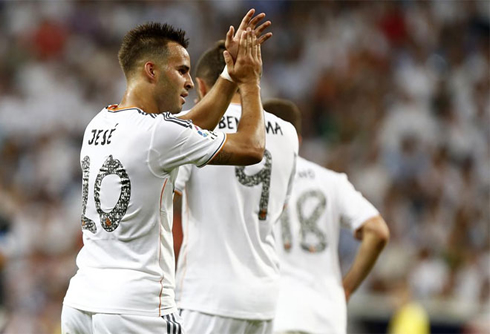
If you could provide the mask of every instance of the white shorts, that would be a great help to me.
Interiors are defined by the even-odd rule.
[[[179,313],[183,319],[183,323],[186,333],[191,334],[272,334],[273,326],[273,320],[253,320],[239,319],[208,314],[185,309],[181,309]]]
[[[154,317],[133,315],[98,313],[85,312],[65,305],[63,305],[61,320],[61,333],[64,334],[154,334],[185,334],[181,324],[182,320],[178,314],[174,313],[159,317]]]

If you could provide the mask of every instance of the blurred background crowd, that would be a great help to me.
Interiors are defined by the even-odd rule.
[[[475,333],[490,329],[490,67],[490,6],[488,1],[196,1],[163,2],[83,1],[29,2],[0,1],[0,267],[0,325],[6,333],[58,333],[61,305],[69,280],[76,270],[75,256],[81,246],[81,175],[79,152],[84,128],[92,117],[105,106],[119,102],[126,85],[116,57],[124,33],[138,24],[148,21],[168,22],[187,31],[190,41],[189,51],[193,65],[204,50],[223,37],[231,23],[236,27],[249,7],[265,12],[272,23],[273,38],[263,46],[264,72],[262,84],[262,98],[285,97],[295,101],[303,112],[303,143],[299,154],[333,170],[347,173],[355,186],[378,208],[391,229],[391,241],[369,278],[350,302],[350,333],[386,333],[386,325],[402,295],[421,304],[428,312],[434,332]],[[348,233],[342,234],[341,251],[344,268],[350,264],[358,245]],[[192,107],[192,97],[185,106]]]

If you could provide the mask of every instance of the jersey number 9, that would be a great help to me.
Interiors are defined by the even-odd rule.
[[[264,167],[260,171],[253,175],[249,175],[245,174],[245,167],[243,166],[235,168],[235,174],[239,182],[243,185],[249,187],[258,186],[256,185],[262,184],[262,188],[259,205],[259,209],[258,220],[266,220],[267,216],[269,199],[271,174],[272,164],[272,157],[271,153],[266,149],[264,153],[265,162]]]

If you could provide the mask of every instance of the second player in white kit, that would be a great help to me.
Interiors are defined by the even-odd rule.
[[[247,167],[235,167],[209,166],[205,169],[199,170],[191,165],[181,166],[176,183],[176,189],[183,192],[183,219],[184,241],[179,258],[177,277],[177,296],[179,308],[199,311],[233,318],[254,319],[272,319],[274,315],[279,275],[278,261],[274,246],[273,226],[278,220],[287,200],[289,183],[294,166],[298,146],[295,130],[291,125],[266,112],[265,119],[270,129],[267,137],[265,157],[262,163]],[[220,131],[233,132],[241,115],[241,106],[232,103],[227,111],[221,124],[215,133]]]
[[[185,321],[187,333],[272,333],[272,321],[276,310],[279,276],[279,269],[272,226],[278,221],[290,193],[298,148],[298,138],[293,125],[265,112],[266,149],[262,163],[247,167],[223,166],[209,167],[201,170],[189,165],[181,167],[176,183],[176,190],[183,192],[182,219],[184,239],[178,260],[176,299]],[[216,132],[235,133],[242,114],[238,96],[232,103],[217,127]],[[204,54],[197,66],[197,81],[201,90],[203,83],[200,77],[200,67],[205,66],[213,67],[209,58],[214,59],[209,53],[203,66]],[[219,48],[208,51],[219,57],[221,53]],[[205,86],[212,87],[212,79]],[[222,66],[214,71],[219,74]]]

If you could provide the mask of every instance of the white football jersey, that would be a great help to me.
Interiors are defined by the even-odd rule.
[[[338,254],[339,233],[341,225],[354,231],[369,219],[380,213],[357,191],[348,180],[346,175],[334,172],[299,157],[293,191],[288,206],[276,227],[277,247],[281,263],[281,285],[276,316],[273,329],[278,332],[291,330],[317,334],[346,333],[346,305]]]
[[[170,113],[148,114],[137,108],[117,109],[115,105],[104,109],[94,117],[85,130],[81,152],[82,182],[82,215],[81,220],[84,245],[77,257],[78,272],[71,280],[64,302],[68,306],[90,312],[160,316],[176,311],[174,296],[174,260],[172,230],[174,182],[179,166],[188,163],[203,166],[214,157],[224,143],[226,134],[204,131],[190,122],[173,117]]]
[[[297,134],[293,126],[271,114],[265,112],[266,138],[266,148],[265,155],[261,163],[246,167],[224,166],[210,166],[199,170],[191,166],[185,166],[180,169],[175,188],[183,193],[182,219],[184,238],[178,261],[176,296],[178,307],[210,314],[241,319],[260,319],[265,320],[274,318],[278,291],[279,271],[273,231],[273,225],[278,221],[291,191],[298,148]],[[236,132],[241,114],[241,105],[231,104],[215,131],[231,133]]]

